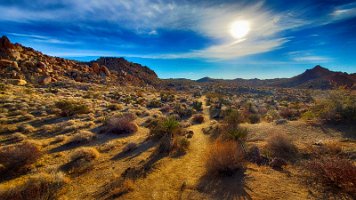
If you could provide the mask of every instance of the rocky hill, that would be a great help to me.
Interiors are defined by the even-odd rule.
[[[356,89],[356,78],[355,74],[350,74],[342,72],[337,72],[331,71],[325,68],[318,65],[313,68],[305,71],[305,72],[299,75],[295,76],[291,78],[285,78],[267,79],[263,80],[259,79],[246,79],[238,78],[231,80],[218,79],[214,79],[209,77],[205,77],[196,81],[196,82],[204,84],[220,84],[234,86],[238,86],[259,87],[263,86],[272,87],[294,88],[298,88],[329,89],[337,88],[341,87],[351,89]]]
[[[29,47],[25,47],[20,44],[14,44],[4,35],[0,40],[0,77],[21,85],[29,83],[46,85],[55,82],[67,80],[73,80],[79,82],[97,83],[106,84],[117,84],[141,86],[154,85],[159,82],[157,75],[153,71],[148,68],[135,63],[129,62],[122,58],[100,58],[96,61],[85,63],[46,55]]]

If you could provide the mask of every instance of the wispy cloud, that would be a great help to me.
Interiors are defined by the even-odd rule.
[[[307,63],[324,63],[332,61],[333,59],[329,57],[325,56],[316,55],[314,52],[308,51],[295,51],[287,53],[291,60],[296,62]]]
[[[65,23],[89,24],[88,28],[94,28],[88,22],[105,22],[111,24],[110,28],[115,30],[115,26],[133,31],[139,34],[145,34],[151,36],[155,36],[159,35],[159,30],[168,30],[191,31],[211,39],[212,45],[202,49],[193,49],[183,53],[171,54],[162,54],[158,56],[166,58],[189,58],[193,57],[217,59],[228,59],[266,52],[279,48],[289,39],[281,36],[281,32],[285,30],[301,26],[306,22],[300,19],[294,18],[292,12],[284,13],[276,13],[263,8],[264,2],[250,3],[230,3],[222,4],[206,3],[202,2],[198,3],[192,3],[185,1],[158,1],[139,0],[123,1],[109,0],[105,1],[87,0],[61,0],[61,5],[53,9],[51,6],[51,1],[34,1],[35,4],[43,3],[51,9],[29,9],[18,6],[0,6],[1,20],[31,23],[37,21],[55,22]],[[251,25],[251,30],[244,41],[240,42],[236,42],[229,32],[230,24],[236,20],[242,20],[248,20]],[[65,42],[55,39],[33,37],[34,39],[49,43],[58,43]]]

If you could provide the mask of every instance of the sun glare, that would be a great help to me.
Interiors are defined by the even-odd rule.
[[[248,21],[244,20],[238,20],[240,21],[235,21],[231,24],[230,28],[230,32],[231,36],[237,39],[239,39],[243,38],[249,33],[250,29],[250,25]]]

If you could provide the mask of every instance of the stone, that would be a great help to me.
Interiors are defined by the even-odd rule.
[[[100,72],[100,68],[98,63],[95,62],[91,64],[93,65],[91,66],[94,73],[99,74]]]
[[[100,69],[100,71],[104,73],[106,76],[110,76],[110,74],[111,74],[109,70],[106,66],[102,65]]]
[[[40,82],[40,84],[45,85],[47,85],[51,83],[52,82],[52,78],[49,76],[47,76],[43,78]]]
[[[27,84],[27,81],[22,79],[10,79],[8,80],[10,84],[22,86]]]

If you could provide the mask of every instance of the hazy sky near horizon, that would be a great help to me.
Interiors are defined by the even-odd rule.
[[[124,57],[131,61],[138,62],[151,68],[162,78],[187,78],[196,79],[206,76],[217,78],[264,78],[291,77],[319,64],[332,70],[356,73],[356,0],[303,0],[295,1],[273,0],[258,1],[216,0],[197,0],[193,1],[179,0],[17,0],[0,0],[0,34],[8,36],[11,41],[20,43],[50,55],[80,60],[88,60],[103,56]]]

